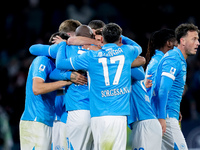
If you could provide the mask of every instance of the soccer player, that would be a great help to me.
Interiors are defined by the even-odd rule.
[[[33,149],[44,150],[51,150],[52,134],[52,128],[54,119],[55,109],[54,107],[55,105],[56,90],[64,86],[71,84],[71,82],[67,81],[59,81],[53,82],[49,79],[49,75],[55,67],[54,62],[49,58],[45,56],[37,56],[33,61],[29,69],[26,86],[26,92],[25,109],[21,117],[20,124],[20,144],[21,150]]]
[[[159,122],[152,108],[144,83],[145,74],[144,73],[143,67],[142,66],[140,67],[136,67],[131,69],[132,83],[131,93],[130,102],[130,109],[131,111],[130,116],[127,116],[127,120],[129,128],[132,130],[132,149],[135,150],[135,149],[140,150],[161,150],[162,138],[162,130]]]
[[[146,62],[147,60],[146,66],[147,64],[146,70],[146,78],[150,80],[151,80],[152,87],[147,88],[148,95],[152,106],[153,110],[156,111],[155,105],[154,103],[156,102],[151,101],[151,99],[153,95],[153,91],[154,87],[156,84],[155,82],[156,72],[158,65],[161,59],[167,51],[172,50],[175,45],[177,42],[175,36],[175,31],[170,29],[160,29],[162,30],[155,31],[151,36],[149,40],[148,45],[146,56]],[[148,77],[147,76],[151,75],[152,76]]]
[[[75,36],[75,32],[76,28],[80,26],[81,25],[83,25],[78,21],[79,20],[69,19],[64,21],[60,24],[59,28],[59,32],[63,32],[68,34],[70,37]]]
[[[126,144],[127,128],[126,115],[130,114],[130,107],[129,101],[131,89],[131,64],[134,60],[142,51],[141,47],[135,42],[135,46],[131,46],[127,45],[117,46],[121,44],[121,37],[122,30],[116,23],[110,23],[103,27],[102,33],[103,35],[102,41],[104,45],[101,50],[95,51],[90,51],[82,54],[76,57],[71,57],[70,59],[66,59],[66,42],[61,42],[60,45],[56,60],[56,65],[58,69],[65,69],[84,70],[88,70],[89,84],[89,96],[90,104],[91,122],[92,132],[94,140],[94,150],[103,149],[115,149],[126,150]]]
[[[66,128],[67,114],[66,110],[63,100],[64,102],[64,95],[67,88],[66,86],[62,88],[57,90],[57,95],[55,99],[55,119],[53,124],[52,133],[52,143],[51,148],[52,150],[63,149],[67,149],[68,147],[66,131],[67,127]],[[54,71],[51,72],[49,76],[50,79],[54,81],[59,81],[55,79],[59,78],[61,80],[69,80],[70,77],[66,77],[68,76],[72,73],[67,71],[63,72],[55,72],[55,68]],[[63,32],[57,32],[53,34],[52,35],[49,40],[49,44],[53,44],[54,38],[57,36],[61,37],[63,40],[67,40],[69,37],[69,35],[67,33]]]
[[[66,38],[68,34],[68,36],[74,36],[76,28],[82,25],[78,20],[69,19],[62,22],[59,27],[59,32],[54,33],[51,37],[50,40],[50,45],[36,44],[32,45],[29,49],[29,51],[32,55],[39,56],[45,56],[50,57],[55,59],[57,54],[58,47],[58,43],[52,45],[52,43],[55,43],[54,39],[52,39],[56,37],[56,35],[60,36],[62,40]],[[69,72],[66,78],[66,79],[70,80],[75,83],[79,84],[83,84],[85,81],[85,77],[80,74],[77,72]]]
[[[177,149],[182,149],[186,150],[188,149],[183,135],[178,122],[180,109],[180,104],[182,97],[183,92],[186,79],[186,72],[187,67],[186,60],[188,56],[196,54],[199,44],[198,37],[199,32],[198,27],[193,24],[180,24],[175,30],[175,35],[178,42],[178,46],[171,50],[167,52],[161,60],[158,66],[156,79],[156,83],[155,92],[157,96],[151,98],[156,98],[158,106],[158,118],[160,123],[162,127],[163,134],[162,146],[162,150]]]
[[[93,31],[93,34],[96,35],[96,31],[98,30],[102,31],[103,27],[106,25],[103,21],[99,20],[93,20],[89,22],[88,25]]]
[[[92,44],[100,46],[102,46],[102,43],[98,40],[96,38],[94,39],[78,36],[77,38],[77,36],[73,36],[74,37],[70,37],[68,40],[68,44],[71,45],[85,45],[90,44],[88,45]],[[90,21],[88,25],[92,30],[94,35],[96,36],[96,31],[99,30],[101,31],[103,27],[104,25],[105,27],[105,23],[103,21],[99,20],[93,20],[91,21]],[[99,33],[98,36],[96,37],[99,37]]]
[[[84,150],[91,149],[93,142],[93,141],[90,124],[90,120],[91,118],[89,108],[88,86],[86,85],[80,86],[82,85],[72,84],[68,89],[66,94],[65,95],[64,102],[66,107],[66,111],[68,111],[67,126],[67,138],[69,142],[69,145],[74,149],[82,149]],[[82,48],[82,46],[71,46],[67,45],[66,48],[66,57],[74,57],[79,55],[83,53],[88,50]],[[75,32],[75,36],[80,36],[90,38],[94,38],[93,32],[92,32],[91,28],[85,25],[82,25],[77,28]],[[66,43],[65,40],[64,43]]]

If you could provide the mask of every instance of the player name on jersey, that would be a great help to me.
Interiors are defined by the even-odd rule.
[[[108,48],[107,50],[106,48],[106,53],[99,52],[98,55],[100,57],[102,57],[107,56],[105,57],[117,55],[124,52],[123,51],[121,48],[116,49]]]
[[[101,96],[104,97],[115,96],[124,94],[129,93],[130,93],[130,89],[129,91],[128,87],[124,87],[122,88],[121,88],[117,89],[119,88],[115,89],[105,90],[101,91]]]

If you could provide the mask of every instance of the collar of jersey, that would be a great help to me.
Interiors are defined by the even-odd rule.
[[[106,50],[106,49],[115,47],[119,47],[117,44],[113,43],[107,43],[109,44],[105,44],[102,48],[102,49]]]
[[[165,54],[161,51],[157,49],[155,51],[156,56],[157,55],[165,56],[163,55]]]
[[[174,47],[174,50],[177,51],[177,52],[180,56],[182,60],[186,62],[186,61],[181,51],[181,50],[176,47]]]

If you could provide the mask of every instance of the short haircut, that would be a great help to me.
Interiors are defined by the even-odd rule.
[[[93,31],[92,30],[89,26],[85,25],[82,25],[80,26],[76,29],[75,34],[77,36],[81,36],[91,38],[95,39],[94,38]]]
[[[65,32],[66,33],[71,32],[75,32],[76,28],[80,26],[81,25],[82,25],[78,20],[68,19],[70,20],[66,20],[61,23],[59,27],[59,32]]]
[[[106,43],[114,43],[118,41],[119,40],[122,33],[122,30],[120,26],[114,23],[110,23],[108,24],[103,27],[102,34],[103,38]]]
[[[103,28],[105,25],[105,23],[103,21],[99,20],[93,20],[89,22],[88,26],[91,28],[96,30],[97,29]]]
[[[175,33],[176,39],[180,45],[180,39],[185,36],[187,35],[188,31],[195,31],[199,33],[199,31],[198,27],[191,23],[182,23],[184,24],[180,24],[175,30]]]

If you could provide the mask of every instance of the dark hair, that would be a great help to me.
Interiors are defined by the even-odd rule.
[[[98,29],[95,31],[96,36],[97,35],[102,35],[102,30]]]
[[[54,37],[58,36],[57,35],[61,37],[62,39],[67,40],[68,40],[69,36],[67,33],[63,32],[55,32],[57,33],[53,33],[50,38],[49,40],[49,44],[52,44],[53,38]]]
[[[103,28],[105,25],[105,23],[103,21],[99,20],[93,20],[89,22],[88,26],[91,28],[96,30],[97,29]]]
[[[158,49],[159,49],[165,46],[166,42],[169,41],[175,40],[175,34],[174,30],[168,29],[163,29],[156,31],[153,33],[152,33],[150,38],[149,39],[148,43],[147,52],[145,57],[146,59],[146,63],[144,67],[145,69],[146,67],[150,61],[152,57],[155,53],[155,50]]]
[[[195,31],[199,33],[199,31],[198,27],[191,23],[183,23],[185,24],[180,24],[175,30],[176,39],[178,42],[179,45],[180,43],[180,39],[185,36],[186,36],[188,31]]]
[[[122,33],[122,30],[120,26],[114,23],[110,23],[108,24],[103,27],[102,34],[103,38],[106,43],[114,43],[118,41],[119,40]]]

